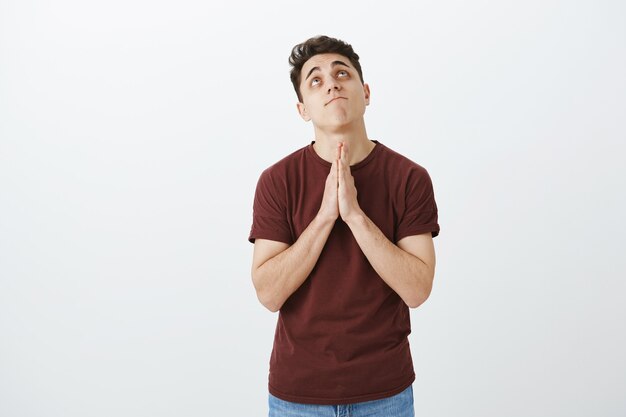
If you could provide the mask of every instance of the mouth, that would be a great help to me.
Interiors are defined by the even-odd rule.
[[[336,97],[332,99],[325,104],[325,106],[339,99],[348,99],[344,97]]]

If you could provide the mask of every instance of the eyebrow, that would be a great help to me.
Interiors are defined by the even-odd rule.
[[[331,67],[334,67],[338,65],[342,65],[348,68],[350,68],[350,66],[343,62],[338,60],[331,62]],[[309,78],[312,73],[317,70],[320,70],[320,67],[313,67],[309,72],[306,77],[305,80]]]

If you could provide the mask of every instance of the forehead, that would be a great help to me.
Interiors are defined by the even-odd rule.
[[[352,67],[350,60],[346,57],[342,55],[334,53],[327,53],[315,55],[305,62],[302,68],[301,74],[305,77],[312,68],[317,67],[321,69],[330,69],[332,62],[337,61],[343,62],[350,67]]]

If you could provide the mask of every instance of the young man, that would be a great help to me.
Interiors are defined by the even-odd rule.
[[[435,254],[432,238],[439,234],[437,210],[431,179],[424,168],[367,136],[364,120],[365,110],[370,101],[370,87],[364,82],[358,56],[350,45],[333,38],[318,36],[295,46],[290,56],[291,78],[298,98],[297,109],[302,118],[313,123],[315,138],[310,144],[294,152],[263,171],[258,182],[254,199],[253,218],[249,241],[253,243],[252,279],[259,301],[272,312],[280,311],[270,360],[269,393],[270,416],[293,415],[305,416],[334,415],[342,408],[353,416],[413,416],[412,384],[415,378],[408,339],[411,330],[409,310],[422,304],[430,295],[435,269]]]

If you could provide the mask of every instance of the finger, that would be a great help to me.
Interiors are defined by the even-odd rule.
[[[347,158],[348,148],[345,143],[342,143],[341,152],[341,158],[347,166],[347,162],[348,160]]]
[[[342,144],[340,141],[337,145],[336,154],[336,159],[340,159],[341,157],[341,152]]]
[[[341,186],[345,185],[345,165],[342,159],[338,159],[338,182]]]
[[[335,159],[331,164],[330,175],[334,176],[336,179],[338,172],[338,160]]]

